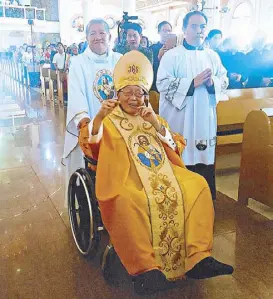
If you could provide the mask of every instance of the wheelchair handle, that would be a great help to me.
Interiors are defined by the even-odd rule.
[[[94,166],[98,165],[97,164],[97,160],[94,159],[90,157],[84,156],[84,160],[88,163],[89,163]]]

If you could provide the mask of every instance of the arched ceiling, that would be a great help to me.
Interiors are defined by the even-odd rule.
[[[141,9],[151,7],[162,4],[168,4],[171,6],[172,2],[173,3],[176,5],[180,3],[178,2],[185,3],[193,3],[193,4],[197,2],[197,0],[136,0],[136,7],[137,9]],[[229,1],[230,0],[221,0],[221,7],[226,6],[228,5]]]
[[[177,5],[180,1],[182,5],[184,3],[192,2],[192,0],[136,0],[136,8],[138,9],[142,9],[159,5],[167,4],[171,5],[172,2]]]

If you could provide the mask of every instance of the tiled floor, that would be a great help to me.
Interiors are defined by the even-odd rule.
[[[34,91],[27,90],[0,74],[0,105],[2,112],[16,99],[21,111],[25,111],[25,116],[14,120],[14,125],[11,120],[1,120],[0,125],[0,290],[0,298],[7,299],[71,299],[138,298],[132,291],[130,280],[123,272],[119,286],[110,286],[105,283],[100,272],[99,257],[92,261],[86,260],[79,255],[74,245],[64,204],[63,169],[61,162],[63,143],[65,114],[63,108],[42,102],[39,95]],[[247,208],[238,207],[235,201],[226,196],[236,199],[239,159],[238,154],[218,157],[217,174],[218,199],[216,205],[216,215],[214,249],[213,253],[215,257],[234,266],[236,270],[232,276],[200,281],[183,280],[175,290],[149,297],[154,298],[227,299],[273,298],[273,223],[270,219],[270,210],[267,218]]]

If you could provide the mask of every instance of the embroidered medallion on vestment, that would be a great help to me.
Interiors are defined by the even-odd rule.
[[[103,69],[98,72],[93,83],[93,89],[95,96],[100,100],[98,101],[103,102],[104,100],[113,99],[115,95],[114,85],[113,80],[113,75],[111,71],[109,70]]]

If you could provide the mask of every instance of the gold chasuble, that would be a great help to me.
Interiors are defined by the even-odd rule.
[[[146,122],[139,116],[131,116],[125,113],[118,107],[108,116],[122,136],[134,163],[138,174],[144,188],[147,198],[150,214],[152,241],[154,251],[157,262],[161,265],[162,269],[168,280],[172,280],[181,278],[185,272],[185,260],[184,227],[185,217],[183,199],[181,190],[168,159],[161,141],[158,137],[154,128],[150,123]]]
[[[213,235],[214,211],[210,191],[204,178],[186,169],[181,159],[181,155],[185,145],[183,137],[178,134],[171,134],[176,146],[175,151],[166,143],[160,140],[153,126],[138,115],[132,116],[124,112],[118,105],[103,121],[102,136],[96,141],[89,141],[89,130],[87,124],[80,129],[79,143],[85,155],[92,157],[98,161],[96,172],[96,192],[104,225],[109,233],[113,245],[121,261],[130,275],[137,275],[155,269],[161,269],[169,280],[175,280],[181,278],[201,260],[211,255]],[[121,91],[125,86],[132,85],[140,86],[148,95],[153,79],[153,71],[149,60],[142,54],[136,51],[130,51],[121,58],[114,69],[114,83],[116,91]],[[158,117],[159,122],[170,132],[169,126],[162,118]]]

